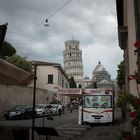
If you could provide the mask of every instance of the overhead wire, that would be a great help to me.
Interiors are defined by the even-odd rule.
[[[56,15],[59,11],[71,2],[73,0],[69,0],[67,1],[55,11],[46,19],[49,19]]]

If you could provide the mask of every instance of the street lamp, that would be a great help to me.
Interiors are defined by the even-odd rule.
[[[49,26],[48,21],[48,19],[46,19],[45,23],[43,25],[47,27]]]
[[[37,63],[35,62],[33,62],[33,66],[34,74],[33,79],[34,83],[33,88],[33,109],[32,122],[32,140],[34,140],[34,136],[35,124],[35,108],[36,94],[36,87],[37,73]],[[45,23],[43,24],[46,28],[47,27],[49,26],[48,21],[48,19],[46,19]]]
[[[33,78],[34,82],[34,84],[33,88],[34,86],[33,91],[33,110],[32,123],[32,140],[34,140],[34,134],[35,120],[35,107],[36,93],[36,87],[37,73],[37,65],[34,61],[33,65],[34,67],[34,74]]]

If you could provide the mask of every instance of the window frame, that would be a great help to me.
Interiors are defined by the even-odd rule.
[[[53,84],[53,80],[54,82],[53,78],[53,74],[48,74],[48,79],[47,83],[49,84]]]

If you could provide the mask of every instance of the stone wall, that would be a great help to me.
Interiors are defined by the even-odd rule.
[[[20,104],[27,104],[32,105],[33,101],[33,89],[32,87],[22,86],[18,86],[4,85],[0,85],[0,115],[6,110],[7,110],[15,105]],[[37,89],[36,90],[36,104],[39,103],[49,103],[51,99],[52,98],[50,94],[49,95],[47,90]],[[49,98],[49,102],[48,100]]]

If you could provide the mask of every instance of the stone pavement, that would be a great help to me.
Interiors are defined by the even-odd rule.
[[[56,129],[57,131],[60,136],[55,136],[51,137],[51,140],[106,140],[119,140],[119,138],[121,130],[125,128],[126,127],[126,123],[123,123],[119,121],[120,122],[115,122],[115,124],[114,125],[104,124],[98,124],[90,126],[88,125],[82,125],[74,124],[67,126],[61,127],[63,128],[58,128]],[[40,139],[40,137],[36,137],[37,139],[38,140]]]
[[[117,140],[119,139],[120,131],[123,129],[127,129],[128,127],[128,125],[127,124],[122,122],[120,112],[119,110],[116,110],[117,113],[116,114],[115,124],[114,125],[104,124],[93,124],[92,126],[86,125],[78,125],[77,118],[74,114],[76,115],[76,113],[71,114],[73,118],[72,120],[74,119],[73,123],[66,124],[62,126],[57,127],[55,128],[57,131],[59,135],[60,136],[55,136],[51,137],[51,140],[105,140],[103,139],[110,140]],[[35,140],[41,140],[46,139],[45,136],[39,136],[35,131]],[[10,130],[7,136],[7,139],[1,139],[2,137],[1,138],[0,136],[0,140],[14,140],[11,137],[11,132]],[[2,127],[0,131],[4,134],[3,132],[7,132],[6,133],[9,131],[2,131],[3,129]],[[9,129],[7,128],[6,128],[7,130]],[[68,115],[70,115],[69,113]]]
[[[122,129],[123,129],[123,130],[128,128],[128,125],[125,123],[123,121],[121,117],[121,113],[120,109],[115,109],[115,121],[114,125],[108,124],[95,124],[91,126],[85,125],[78,125],[74,124],[70,127],[73,128],[73,131],[69,132],[69,137],[63,137],[62,139],[61,134],[60,132],[60,138],[52,138],[52,140],[105,140],[103,139],[110,140],[118,140]],[[79,129],[77,129],[77,132],[75,128],[81,128],[81,130]],[[67,130],[66,128],[63,129]],[[73,132],[74,130],[75,134]],[[71,126],[66,126],[69,127]],[[83,132],[82,130],[83,128]],[[64,130],[63,132],[65,132]]]
[[[106,140],[104,139],[109,140],[118,140],[119,138],[120,132],[122,128],[122,126],[120,125],[113,125],[107,126],[109,125],[105,126],[107,125],[102,125],[98,126],[92,126],[92,128],[81,137],[78,137],[80,138],[76,140]]]

